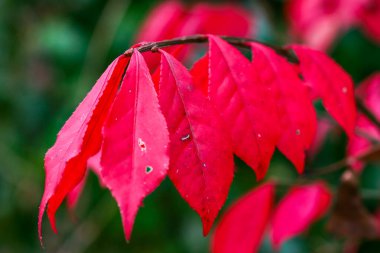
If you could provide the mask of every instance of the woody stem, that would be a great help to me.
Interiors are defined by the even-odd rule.
[[[142,52],[146,52],[150,51],[155,52],[161,48],[177,45],[199,43],[206,43],[209,39],[208,35],[204,35],[200,34],[201,35],[194,35],[177,38],[155,42],[150,42],[144,43],[137,47],[128,49],[123,53],[127,56],[132,56],[133,50],[137,50],[142,53]],[[233,45],[241,48],[250,49],[251,47],[248,43],[254,42],[258,43],[263,44],[275,50],[277,53],[286,57],[291,61],[297,63],[298,60],[293,53],[289,50],[279,47],[258,41],[250,38],[246,38],[227,36],[221,36],[219,37]]]

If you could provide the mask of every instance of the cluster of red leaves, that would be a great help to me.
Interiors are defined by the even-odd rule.
[[[313,184],[305,186],[294,186],[274,209],[274,201],[275,185],[272,183],[266,183],[250,192],[245,196],[240,199],[225,213],[217,227],[213,236],[211,250],[214,253],[220,253],[237,252],[244,253],[257,252],[267,227],[269,226],[271,241],[275,248],[279,249],[282,243],[286,240],[304,231],[313,222],[324,214],[328,209],[331,203],[332,195],[326,186],[321,181]]]
[[[234,171],[233,154],[237,155],[253,169],[260,180],[265,176],[273,153],[276,147],[291,161],[299,172],[303,172],[305,153],[314,139],[317,119],[311,99],[321,98],[326,109],[344,129],[349,137],[353,135],[356,113],[352,81],[342,68],[323,53],[297,45],[290,46],[299,60],[298,64],[293,64],[270,47],[257,43],[246,43],[252,50],[252,62],[239,51],[221,38],[208,34],[209,46],[207,54],[196,62],[190,72],[170,54],[160,49],[155,53],[161,56],[160,68],[153,78],[143,56],[137,49],[133,50],[132,56],[122,55],[114,60],[59,132],[56,142],[45,156],[46,183],[39,213],[39,229],[40,237],[42,219],[46,206],[50,223],[55,231],[55,213],[62,202],[84,179],[88,163],[93,164],[102,183],[109,189],[119,205],[126,237],[129,240],[137,211],[144,198],[158,187],[167,174],[182,197],[201,217],[205,236],[209,231],[227,197]],[[272,219],[274,241],[277,246],[286,238],[302,230],[306,226],[301,222],[298,227],[285,228],[282,220],[292,209],[293,195],[310,196],[306,187],[291,192],[278,207]],[[309,220],[319,217],[321,212],[311,204],[308,212]],[[265,217],[270,217],[267,211],[255,210]]]
[[[287,14],[292,27],[293,34],[302,39],[307,44],[313,47],[321,50],[325,50],[333,43],[337,36],[348,29],[353,26],[360,26],[366,33],[370,37],[375,41],[380,43],[380,0],[294,0],[290,0],[287,9]]]

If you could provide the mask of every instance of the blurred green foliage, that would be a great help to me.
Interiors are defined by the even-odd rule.
[[[55,142],[55,135],[73,110],[112,59],[129,47],[147,13],[157,2],[146,0],[133,1],[113,0],[108,1],[94,0],[61,1],[53,0],[0,0],[0,238],[0,253],[17,252],[42,252],[37,235],[37,212],[44,185],[43,159],[45,151]],[[54,235],[45,219],[43,228],[46,252],[190,252],[208,252],[209,239],[202,236],[200,219],[179,196],[168,179],[146,200],[137,217],[131,243],[125,242],[120,218],[116,204],[107,190],[100,187],[96,177],[90,172],[84,192],[75,213],[68,213],[65,207],[59,209],[58,220],[59,235]],[[351,30],[337,42],[331,54],[358,82],[376,70],[380,70],[380,49],[357,30]],[[258,39],[280,45],[288,42],[282,1],[242,1],[258,19]],[[324,232],[325,220],[321,220],[312,226],[309,232],[286,243],[281,252],[285,253],[306,252],[338,252],[342,245],[342,241]],[[310,162],[310,166],[317,167],[328,164],[343,157],[345,141],[344,135],[338,131],[330,135],[320,154]],[[257,185],[253,171],[240,161],[236,159],[237,167],[235,178],[225,208],[240,196]],[[297,177],[295,169],[277,152],[267,178],[285,179],[290,182]],[[373,166],[364,171],[361,184],[365,188],[379,190],[380,172]],[[377,252],[380,243],[370,242],[362,245],[364,252]],[[333,188],[338,184],[339,172],[325,178]],[[373,211],[378,205],[378,199],[372,199],[365,202]],[[266,238],[260,252],[272,252],[269,242]],[[285,192],[285,187],[278,195]]]

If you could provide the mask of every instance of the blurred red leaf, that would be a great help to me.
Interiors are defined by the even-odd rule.
[[[380,42],[380,29],[378,25],[380,18],[380,0],[294,0],[290,0],[287,5],[286,10],[291,26],[292,33],[297,37],[301,39],[308,45],[316,49],[322,50],[326,50],[331,46],[338,36],[352,27],[357,25],[361,25],[369,36],[373,38],[375,41]]]
[[[184,21],[185,23],[188,15],[185,9],[179,1],[172,1],[165,1],[161,4],[155,7],[150,13],[142,25],[136,38],[136,41],[153,41],[173,38],[185,34],[180,34],[180,29],[181,31]],[[190,31],[189,30],[190,34],[194,31]]]
[[[271,225],[271,239],[274,247],[278,249],[286,240],[303,232],[316,220],[326,213],[331,203],[332,196],[328,188],[322,183],[315,183],[309,185],[293,187],[281,201],[276,208],[273,215]]]
[[[164,2],[153,9],[143,24],[137,37],[137,41],[155,41],[169,39],[177,37],[195,34],[210,34],[236,36],[247,36],[253,33],[253,20],[252,15],[242,8],[235,4],[212,4],[200,3],[186,9],[179,1],[171,0]],[[178,47],[167,48],[166,51],[171,54],[175,53],[177,59],[181,60],[186,58],[189,54],[190,50],[188,46],[183,46],[178,49]],[[159,64],[159,55],[148,52],[144,54],[149,67],[153,71]]]
[[[234,4],[213,4],[199,3],[190,8],[186,8],[178,1],[170,0],[172,1],[165,1],[153,9],[143,24],[137,37],[137,41],[154,41],[167,39],[194,34],[209,34],[236,36],[246,36],[253,32],[253,20],[252,15],[242,8]]]
[[[370,37],[378,43],[380,43],[380,28],[379,24],[380,20],[380,0],[363,0],[363,4],[361,6],[359,13],[359,21],[364,30],[369,37]]]
[[[218,4],[213,5],[204,3],[201,3],[196,5],[191,9],[189,17],[187,21],[183,26],[185,30],[188,26],[192,27],[196,24],[197,28],[195,32],[201,34],[206,34],[223,35],[243,37],[247,36],[254,33],[253,26],[253,15],[237,5],[231,4]]]
[[[214,233],[211,244],[211,253],[228,253],[232,252],[247,253],[257,252],[258,250],[270,217],[274,200],[274,185],[271,183],[266,183],[250,192],[240,199],[228,209],[221,219]]]

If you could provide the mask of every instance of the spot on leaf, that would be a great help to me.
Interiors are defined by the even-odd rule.
[[[153,167],[149,166],[148,167],[147,165],[145,170],[146,174],[150,174],[153,170]]]
[[[141,139],[139,137],[138,142],[138,144],[141,150],[142,151],[146,151],[146,146],[145,142]]]

